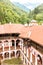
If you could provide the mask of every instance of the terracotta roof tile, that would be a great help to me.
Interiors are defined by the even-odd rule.
[[[0,25],[0,34],[11,33],[20,33],[21,32],[21,28],[24,27],[22,24],[3,24],[5,25]]]
[[[30,26],[26,27],[24,31],[22,31],[20,37],[27,38],[29,38],[34,41],[43,46],[43,26],[31,26],[29,27]]]
[[[20,37],[25,38],[29,38],[41,45],[43,46],[43,26],[42,25],[38,26],[40,25],[36,26],[25,26],[21,24],[3,24],[5,25],[0,25],[0,34],[11,33],[9,34],[14,33],[20,33]]]

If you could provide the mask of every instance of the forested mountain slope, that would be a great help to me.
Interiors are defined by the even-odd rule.
[[[24,24],[25,23],[29,20],[27,16],[27,13],[14,5],[9,1],[11,0],[0,0],[0,24],[9,23],[9,22],[16,23],[20,23]]]
[[[39,24],[40,23],[43,22],[43,4],[42,4],[37,7],[32,11],[28,12],[30,13],[24,11],[18,7],[12,4],[13,3],[9,1],[11,0],[0,0],[0,24],[9,23],[9,22],[14,23],[20,23],[24,24],[31,21],[33,19],[37,20]]]
[[[30,19],[34,19],[38,21],[38,23],[41,23],[39,24],[43,23],[43,4],[42,4],[37,7],[32,11],[30,11],[29,16]]]

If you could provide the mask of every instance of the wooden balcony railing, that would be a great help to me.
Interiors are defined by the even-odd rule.
[[[9,47],[4,47],[4,51],[8,51],[9,49]]]
[[[20,49],[20,48],[19,44],[16,48],[16,49]]]
[[[15,49],[13,45],[12,47],[11,45],[10,50],[14,50]]]
[[[9,37],[11,36],[7,37],[0,37],[0,40],[5,39],[5,40],[8,39],[14,39],[14,37]]]

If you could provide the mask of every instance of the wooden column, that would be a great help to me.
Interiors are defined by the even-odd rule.
[[[10,50],[10,46],[11,44],[9,40],[9,42],[9,52]]]
[[[27,54],[26,52],[28,58],[28,47],[27,49]]]
[[[32,52],[30,52],[30,61],[32,64]]]
[[[35,55],[35,65],[37,65],[37,55]]]
[[[17,57],[16,54],[16,49],[15,52],[15,59]]]
[[[4,59],[4,51],[3,53],[3,61]]]
[[[4,43],[2,43],[3,49],[3,53],[4,51]]]
[[[9,50],[9,59],[11,59],[11,52]]]
[[[22,52],[23,50],[23,40],[21,40],[22,48]]]
[[[15,51],[16,49],[16,39],[15,41]]]

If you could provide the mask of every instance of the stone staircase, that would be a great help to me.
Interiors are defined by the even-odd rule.
[[[27,61],[28,65],[32,65],[29,60],[25,55],[21,49],[20,50],[22,54],[25,58]],[[25,65],[27,65],[26,63]]]

